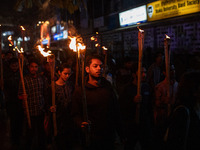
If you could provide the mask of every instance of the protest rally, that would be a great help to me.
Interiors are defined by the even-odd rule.
[[[151,149],[158,150],[192,150],[200,148],[200,20],[200,0],[141,0],[137,1],[131,0],[14,0],[8,1],[2,0],[0,12],[0,118],[0,149],[5,150],[147,150]]]

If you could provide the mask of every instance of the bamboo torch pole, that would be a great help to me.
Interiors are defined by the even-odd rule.
[[[24,97],[25,99],[23,99],[25,105],[25,109],[28,123],[29,128],[31,128],[31,121],[30,117],[28,103],[27,98],[26,94],[27,95],[24,82],[23,71],[23,65],[24,57],[23,52],[24,52],[22,47],[20,50],[16,47],[14,48],[17,50],[18,54],[18,58],[19,68],[21,83],[22,83],[23,95],[25,95],[25,97]],[[14,46],[13,42],[12,41],[12,36],[9,36],[8,39],[12,46]]]
[[[99,56],[100,52],[100,48],[99,44],[100,46],[99,41],[99,34],[100,33],[96,32],[96,40],[98,45],[97,48],[97,53]]]
[[[138,53],[139,51],[138,64],[138,74],[137,89],[137,96],[140,97],[141,97],[141,80],[142,64],[143,52],[144,36],[144,30],[142,30],[138,28],[139,29],[138,34],[138,51],[139,49]],[[138,123],[139,125],[140,111],[140,103],[138,103],[136,107],[136,123]]]
[[[47,63],[48,61],[51,69],[51,82],[52,96],[52,106],[53,106],[57,105],[55,103],[55,55],[51,54],[51,55],[47,57]],[[57,127],[56,116],[56,112],[53,112],[53,122],[54,132],[54,136],[57,136]]]
[[[102,47],[104,51],[103,51],[105,56],[104,59],[104,67],[103,72],[104,70],[103,74],[103,77],[107,78],[106,77],[106,73],[107,59],[107,53],[108,49],[104,46]]]
[[[81,51],[82,55],[81,59],[82,69],[82,88],[83,96],[82,100],[83,110],[83,116],[84,122],[87,122],[88,124],[88,120],[87,105],[86,95],[85,86],[85,46],[82,46],[81,50],[83,51]],[[89,133],[90,127],[89,123],[86,129],[85,127],[85,142],[86,146],[89,146],[90,144],[90,135]]]
[[[38,49],[43,56],[46,57],[47,57],[47,62],[49,62],[51,71],[51,80],[52,96],[52,106],[55,106],[55,76],[54,78],[55,72],[55,55],[51,54],[51,51],[50,50],[46,52],[43,50],[46,48],[42,48],[39,44],[38,46]],[[57,129],[56,116],[56,112],[53,112],[53,120],[54,132],[54,136],[58,135],[57,134]]]
[[[76,88],[78,85],[79,71],[79,64],[80,52],[81,51],[77,50],[76,59],[76,80],[75,84]]]
[[[17,53],[19,54],[18,57],[19,69],[21,81],[23,90],[23,95],[27,95],[24,82],[23,72],[23,68],[22,64],[23,66],[24,57],[22,53]],[[24,101],[26,114],[29,128],[31,128],[31,123],[29,111],[27,97],[25,96],[25,97]]]
[[[165,57],[166,74],[167,88],[167,97],[169,101],[170,95],[170,37],[166,35],[166,36],[164,40]],[[168,115],[170,114],[171,108],[170,103],[168,103]]]
[[[22,26],[20,26],[21,28],[22,40],[23,38],[22,45],[23,49],[25,49],[25,39],[24,41],[25,33],[25,28]]]
[[[2,48],[1,44],[2,46],[1,42],[2,38],[1,37],[2,32],[2,28],[0,24],[0,61],[1,65],[0,63],[1,67],[0,65],[1,69],[1,80],[0,78],[1,82],[0,83],[2,92],[4,87],[3,78],[3,63],[2,58],[3,60],[2,55]]]

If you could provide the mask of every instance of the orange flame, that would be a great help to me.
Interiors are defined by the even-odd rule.
[[[81,44],[82,43],[78,43],[78,50],[85,50],[86,46]]]
[[[137,27],[138,29],[141,33],[145,31],[141,29],[140,28],[139,26]],[[137,23],[137,25],[140,25],[140,23]]]
[[[8,38],[9,42],[13,45],[12,46],[14,45],[12,41],[12,37],[11,34]]]
[[[43,56],[46,57],[51,55],[51,51],[44,52],[46,51],[43,50],[45,49],[41,47],[41,45],[36,46],[38,47],[38,49]]]
[[[22,26],[20,26],[23,31],[25,31],[25,28]]]
[[[166,39],[170,39],[170,37],[166,34],[165,33]]]
[[[72,37],[74,38],[70,37],[71,41],[69,46],[71,50],[72,49],[74,52],[77,52],[76,45],[76,37]]]
[[[101,46],[98,44],[99,43],[95,44],[95,47]]]
[[[18,53],[24,53],[23,48],[20,49],[20,51],[16,45],[14,49],[18,51]],[[12,39],[12,38],[11,34],[8,38],[9,41],[12,46],[14,46]]]
[[[20,51],[16,45],[14,49],[17,50],[18,53],[24,53],[23,48],[20,49]]]
[[[141,33],[145,31],[139,28],[139,30]]]
[[[95,37],[93,35],[91,38],[91,41],[94,41],[95,39]]]
[[[103,50],[107,50],[109,49],[104,46],[102,46]]]

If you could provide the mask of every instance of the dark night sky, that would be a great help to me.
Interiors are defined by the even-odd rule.
[[[15,10],[13,9],[15,4],[16,4],[16,1],[18,0],[1,0],[0,3],[0,15],[4,15],[8,14],[8,15],[12,12]]]

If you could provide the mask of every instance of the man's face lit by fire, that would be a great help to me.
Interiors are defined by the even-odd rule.
[[[86,66],[86,71],[89,75],[91,77],[95,79],[97,79],[101,77],[102,75],[102,70],[103,66],[102,65],[102,61],[98,59],[92,59],[91,62],[90,66]]]
[[[38,71],[38,64],[34,62],[32,62],[29,66],[29,70],[30,74],[34,76],[37,75]]]

